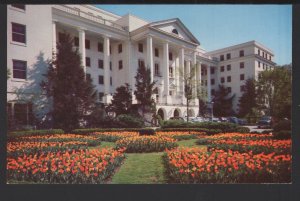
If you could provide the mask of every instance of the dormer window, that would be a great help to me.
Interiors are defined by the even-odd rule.
[[[178,33],[177,29],[173,29],[172,32],[173,33],[178,35]]]

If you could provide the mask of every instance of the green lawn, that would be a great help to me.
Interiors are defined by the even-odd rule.
[[[113,142],[107,142],[103,141],[102,140],[101,145],[93,147],[89,147],[89,149],[94,149],[97,148],[95,149],[109,148],[114,148],[115,147],[115,143]]]
[[[162,152],[158,153],[134,153],[126,154],[127,156],[124,163],[116,174],[112,178],[112,184],[160,184],[166,182],[164,175],[164,168],[162,158],[163,153]]]

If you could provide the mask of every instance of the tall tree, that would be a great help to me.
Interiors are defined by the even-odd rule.
[[[229,116],[233,114],[234,113],[232,107],[232,102],[235,96],[235,94],[229,96],[230,93],[227,88],[226,89],[224,85],[219,85],[219,89],[216,91],[213,99],[214,105],[213,104],[214,110],[214,115],[217,116]]]
[[[246,80],[244,87],[244,91],[242,96],[240,97],[239,102],[239,115],[243,117],[251,112],[253,108],[257,107],[257,103],[256,98],[257,96],[255,86],[255,80],[252,78],[250,78]]]
[[[57,44],[57,53],[54,60],[50,62],[49,69],[46,75],[46,80],[41,83],[42,88],[46,91],[47,95],[53,99],[53,108],[51,112],[53,119],[54,127],[64,129],[65,131],[69,131],[80,126],[80,121],[85,121],[85,117],[91,112],[95,105],[96,99],[96,93],[91,79],[85,79],[84,69],[81,65],[81,57],[77,49],[74,49],[73,44],[73,40],[69,34],[62,34],[60,40]]]
[[[197,85],[197,96],[199,104],[199,114],[197,115],[204,116],[206,115],[207,107],[208,96],[207,93],[207,89],[198,82]]]
[[[154,98],[153,100],[152,96],[154,88],[155,82],[151,82],[151,76],[150,78],[151,73],[150,72],[150,68],[146,68],[144,65],[140,65],[138,69],[135,77],[136,81],[135,85],[136,89],[134,92],[136,98],[139,103],[141,110],[142,108],[143,117],[146,112],[150,112],[155,113],[156,111]]]
[[[257,85],[258,102],[260,109],[264,110],[266,114],[280,119],[285,117],[290,118],[291,116],[291,91],[292,86],[291,69],[291,64],[290,67],[283,66],[285,67],[278,66],[273,69],[260,72],[258,76]]]
[[[195,92],[197,89],[197,85],[195,77],[196,73],[196,65],[192,65],[189,71],[185,70],[184,72],[183,69],[184,68],[179,68],[179,74],[181,81],[182,83],[183,81],[184,89],[184,95],[186,99],[187,117],[187,121],[189,121],[189,109],[191,101],[195,99],[196,97]]]
[[[128,83],[124,83],[126,84],[121,86],[117,88],[116,87],[116,92],[114,93],[112,101],[111,106],[115,112],[117,116],[121,114],[128,114],[130,111],[132,103],[132,97],[130,87]]]

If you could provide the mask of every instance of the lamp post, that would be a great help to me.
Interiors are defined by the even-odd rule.
[[[214,102],[212,100],[211,105],[211,110],[212,122],[213,120],[213,106]]]

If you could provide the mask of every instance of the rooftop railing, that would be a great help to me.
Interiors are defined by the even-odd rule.
[[[106,25],[117,29],[125,31],[126,29],[127,28],[123,27],[122,26],[110,21],[105,19],[100,16],[95,16],[94,14],[85,12],[80,10],[81,9],[73,8],[68,6],[62,5],[54,5],[54,8],[67,13],[78,16],[82,18],[90,20],[94,22]]]

